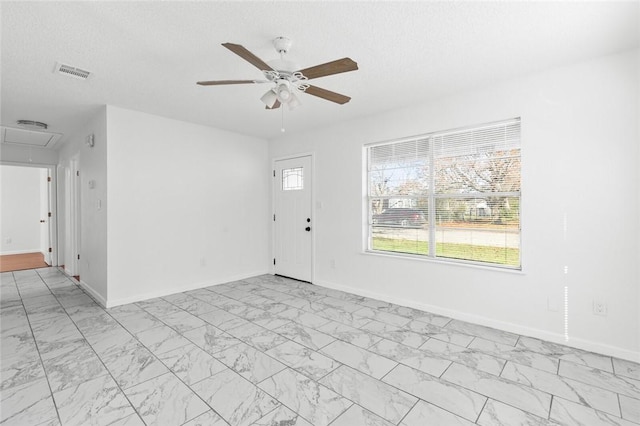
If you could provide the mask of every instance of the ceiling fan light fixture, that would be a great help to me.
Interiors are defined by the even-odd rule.
[[[293,110],[300,106],[302,104],[301,103],[298,98],[294,93],[291,93],[291,96],[287,104],[289,108],[289,110]]]
[[[291,97],[292,93],[290,89],[290,85],[289,81],[285,80],[282,80],[278,82],[276,89],[277,97],[279,101],[283,103],[287,103]]]
[[[291,94],[288,88],[279,88],[278,91],[278,97],[281,102],[285,102],[289,100],[291,96]]]
[[[272,108],[278,100],[278,98],[276,94],[273,90],[269,89],[261,98],[261,100],[268,108]]]

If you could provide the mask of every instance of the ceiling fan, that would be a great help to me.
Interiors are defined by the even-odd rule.
[[[292,110],[301,104],[296,95],[297,92],[302,92],[340,104],[344,104],[350,101],[350,97],[308,84],[309,80],[330,75],[357,70],[357,63],[347,57],[311,67],[299,70],[295,64],[283,58],[291,46],[291,40],[285,37],[277,37],[273,42],[275,49],[280,55],[280,60],[275,61],[270,65],[263,61],[241,45],[230,43],[222,43],[223,46],[261,70],[266,80],[230,80],[200,81],[196,84],[206,86],[243,84],[266,83],[272,83],[272,87],[261,97],[261,101],[266,105],[266,109],[277,109],[283,104],[287,104]]]

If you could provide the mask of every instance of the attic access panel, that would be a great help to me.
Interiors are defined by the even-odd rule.
[[[15,128],[2,127],[2,143],[31,147],[44,148],[52,148],[62,135],[61,134],[28,130]]]

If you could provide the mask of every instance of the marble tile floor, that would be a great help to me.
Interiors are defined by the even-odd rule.
[[[0,425],[224,425],[297,426],[552,425],[640,425],[640,364],[459,321],[401,306],[282,278],[266,275],[108,309],[101,308],[73,281],[54,268],[0,274],[1,332]]]

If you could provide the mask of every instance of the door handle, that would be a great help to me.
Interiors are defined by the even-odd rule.
[[[311,227],[307,226],[305,229],[305,231],[309,232],[311,229]]]
[[[40,223],[44,223],[47,221],[43,220],[40,220]]]

